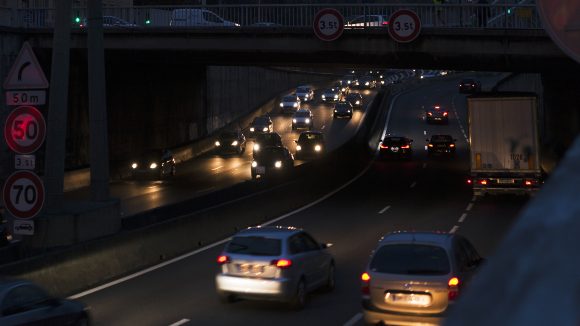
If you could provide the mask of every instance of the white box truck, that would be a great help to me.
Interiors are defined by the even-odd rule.
[[[537,191],[542,181],[540,162],[537,110],[537,96],[532,93],[478,93],[467,98],[469,126],[470,158],[471,162],[471,176],[468,182],[472,184],[475,195],[506,193],[525,194]]]

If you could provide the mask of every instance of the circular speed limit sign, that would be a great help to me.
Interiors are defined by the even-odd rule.
[[[43,144],[46,133],[46,126],[44,118],[41,112],[33,106],[20,106],[11,112],[7,118],[4,130],[5,139],[9,147],[15,152],[19,154],[29,154],[35,152]]]
[[[344,28],[344,18],[338,10],[330,8],[326,8],[319,11],[315,16],[313,23],[313,27],[315,35],[320,39],[324,41],[332,41],[338,39],[342,35]]]
[[[420,33],[421,27],[421,23],[419,18],[416,13],[410,10],[403,9],[405,10],[399,10],[393,13],[390,18],[389,21],[388,31],[391,38],[398,42],[403,43],[407,43],[412,41],[416,39]]]
[[[7,209],[14,217],[24,219],[31,218],[38,214],[42,208],[45,196],[43,184],[41,180],[35,173],[28,171],[17,171],[8,177],[3,189],[3,200]]]

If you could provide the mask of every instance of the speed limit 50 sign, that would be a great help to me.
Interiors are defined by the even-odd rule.
[[[317,12],[314,19],[313,23],[313,27],[315,35],[320,39],[324,41],[332,41],[338,39],[342,35],[344,28],[344,18],[338,10],[330,8],[326,8]]]
[[[7,179],[3,189],[3,201],[8,211],[15,217],[23,219],[28,219],[37,215],[43,207],[45,195],[43,183],[39,177],[35,173],[28,171],[17,171],[9,176]]]
[[[9,147],[15,152],[19,154],[29,154],[34,152],[40,148],[44,141],[46,133],[46,127],[45,120],[41,112],[33,106],[20,106],[12,111],[7,118],[4,130],[5,139]]]

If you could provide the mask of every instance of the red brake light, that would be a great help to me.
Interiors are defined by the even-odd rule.
[[[229,257],[225,255],[222,255],[217,258],[218,265],[219,264],[224,264],[230,261]]]
[[[459,279],[456,277],[452,277],[448,282],[449,289],[448,290],[448,300],[452,301],[453,300],[457,299],[458,295],[459,295],[459,291],[458,287],[460,283]]]
[[[467,184],[471,184],[470,185],[473,183],[473,180],[471,179],[467,179]]]
[[[380,145],[380,148],[387,149],[390,147],[388,145],[384,145],[382,142]]]
[[[448,116],[448,112],[443,112],[443,116]]]
[[[434,114],[432,112],[428,112],[428,115],[431,116]]]
[[[455,144],[450,144],[449,147],[455,147]]]
[[[368,295],[370,294],[370,282],[371,278],[369,273],[365,272],[361,275],[361,281],[362,279],[363,283],[361,290],[363,294]]]
[[[405,145],[400,147],[403,149],[409,149],[410,147],[410,145]]]
[[[483,179],[478,182],[482,185],[487,185],[488,181],[487,183],[487,180]]]
[[[284,259],[280,259],[276,261],[275,262],[276,267],[283,269],[286,268],[290,267],[292,265],[292,261],[290,260]]]
[[[525,180],[525,185],[528,186],[532,186],[533,185],[533,181],[529,180]]]

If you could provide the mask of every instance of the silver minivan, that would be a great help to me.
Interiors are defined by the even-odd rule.
[[[335,285],[335,268],[334,259],[327,249],[331,245],[318,243],[314,238],[304,231],[293,227],[267,226],[265,227],[251,227],[237,233],[226,245],[223,251],[217,259],[219,270],[215,278],[217,295],[222,302],[231,302],[236,298],[280,301],[289,303],[294,307],[299,309],[305,306],[307,293],[320,288],[331,291]]]
[[[173,9],[171,19],[170,26],[180,27],[205,26],[209,27],[214,26],[232,26],[240,26],[239,24],[226,20],[211,11],[204,9],[198,9],[186,8],[184,9]]]

